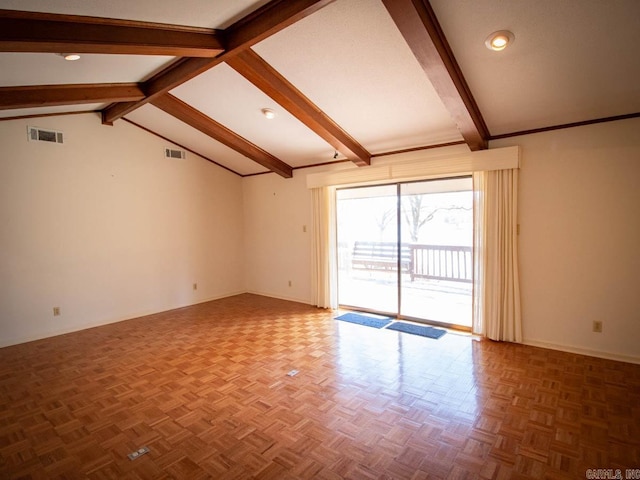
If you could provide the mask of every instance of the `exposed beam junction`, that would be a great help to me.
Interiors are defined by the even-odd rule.
[[[335,0],[273,0],[259,9],[236,22],[224,31],[223,35],[226,40],[226,51],[213,59],[201,58],[184,58],[144,83],[143,88],[146,94],[145,98],[136,102],[121,103],[113,105],[103,111],[103,123],[109,124],[185,82],[223,62],[232,56],[246,49],[333,2]]]

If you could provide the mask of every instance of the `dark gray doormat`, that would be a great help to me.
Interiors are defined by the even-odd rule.
[[[384,327],[393,321],[392,319],[387,317],[375,317],[364,314],[356,313],[346,313],[335,318],[337,320],[348,322],[375,328],[379,329]]]
[[[446,331],[444,330],[431,327],[427,326],[423,326],[402,322],[395,322],[386,328],[388,330],[393,330],[411,334],[418,335],[430,338],[437,339],[445,335]]]

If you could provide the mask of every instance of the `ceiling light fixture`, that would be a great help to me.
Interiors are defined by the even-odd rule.
[[[268,119],[271,120],[271,119],[275,118],[276,114],[272,109],[267,108],[263,108],[261,111],[264,116]]]
[[[61,53],[59,55],[68,61],[75,61],[80,59],[82,57],[78,54],[72,53]]]
[[[489,49],[495,51],[501,51],[505,49],[509,44],[513,43],[515,37],[513,33],[509,31],[505,30],[501,30],[493,33],[486,38],[485,42],[485,46]]]

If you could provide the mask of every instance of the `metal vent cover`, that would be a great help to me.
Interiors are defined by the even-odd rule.
[[[64,136],[62,132],[53,130],[29,126],[28,129],[28,141],[38,141],[52,143],[63,144],[64,142],[63,138]]]
[[[186,157],[186,151],[177,149],[165,148],[165,158],[180,159],[185,159]]]

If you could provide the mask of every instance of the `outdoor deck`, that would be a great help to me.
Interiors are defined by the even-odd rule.
[[[401,315],[471,328],[472,316],[472,247],[413,244],[403,244],[402,270]],[[339,300],[340,304],[382,312],[397,312],[397,250],[392,243],[356,242],[353,249],[341,244],[339,259]],[[371,255],[370,261],[362,258],[363,251],[368,251]],[[367,250],[358,245],[363,243],[367,244]],[[391,258],[389,252],[390,247],[395,257]],[[381,264],[379,256],[386,262]]]
[[[403,274],[401,314],[408,316],[467,327],[471,327],[472,311],[472,284],[466,283],[418,278],[411,282],[409,274]],[[339,280],[340,304],[359,307],[382,312],[391,312],[396,311],[397,275],[395,271],[352,271],[348,276],[341,270]]]

